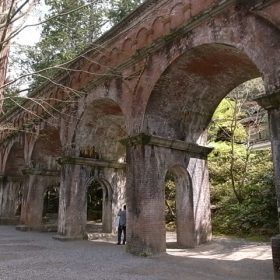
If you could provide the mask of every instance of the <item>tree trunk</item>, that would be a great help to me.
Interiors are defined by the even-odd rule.
[[[9,14],[11,2],[11,0],[3,0],[1,1],[0,2],[0,52],[0,115],[3,114],[4,91],[4,89],[2,88],[6,81],[7,69],[8,60],[9,48],[9,41],[5,41],[9,35],[9,33],[11,28],[11,24],[9,22]]]

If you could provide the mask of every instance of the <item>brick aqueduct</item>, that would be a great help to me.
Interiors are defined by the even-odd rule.
[[[47,83],[33,93],[33,100],[25,100],[24,109],[19,107],[0,119],[2,129],[0,136],[1,145],[0,150],[1,157],[0,212],[2,223],[14,221],[17,204],[22,204],[19,223],[30,229],[40,229],[43,225],[42,211],[44,194],[50,186],[59,185],[59,204],[57,237],[63,239],[75,239],[84,238],[86,232],[87,208],[87,189],[93,180],[99,182],[103,190],[103,232],[112,232],[112,219],[122,204],[126,203],[128,210],[128,224],[127,251],[136,254],[153,254],[165,251],[164,184],[166,173],[171,170],[176,178],[177,243],[182,247],[192,247],[211,239],[209,184],[206,158],[211,149],[205,146],[207,129],[213,113],[220,102],[233,88],[250,79],[262,76],[267,93],[258,99],[259,104],[268,110],[270,125],[278,203],[280,207],[280,1],[192,0],[148,0],[119,24],[111,29],[71,63],[67,71],[61,71],[53,82]]]

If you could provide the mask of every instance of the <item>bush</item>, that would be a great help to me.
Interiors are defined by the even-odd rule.
[[[253,151],[246,175],[246,180],[242,190],[243,202],[239,203],[235,196],[227,176],[227,171],[221,167],[219,176],[217,178],[213,169],[216,164],[213,158],[209,161],[210,176],[212,185],[211,190],[211,203],[215,205],[215,209],[212,214],[213,229],[214,233],[227,234],[242,236],[247,235],[256,235],[271,236],[278,232],[278,224],[275,189],[273,182],[273,172],[270,151]],[[222,183],[220,178],[223,178]]]

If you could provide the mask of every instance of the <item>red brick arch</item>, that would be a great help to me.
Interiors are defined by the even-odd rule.
[[[253,16],[243,19],[245,22],[240,22],[238,16],[233,16],[230,21],[226,15],[220,15],[214,20],[203,24],[192,30],[192,32],[172,42],[149,57],[149,61],[146,68],[143,73],[137,87],[133,103],[135,107],[133,111],[133,123],[130,127],[134,126],[134,133],[146,129],[146,124],[143,120],[147,104],[153,90],[159,86],[161,77],[172,65],[175,61],[179,61],[185,54],[194,52],[191,59],[196,62],[188,69],[195,72],[199,71],[208,71],[202,63],[212,65],[215,60],[215,52],[207,58],[207,62],[203,62],[201,58],[203,52],[198,50],[202,46],[216,46],[217,52],[221,47],[224,48],[223,56],[220,50],[216,61],[222,71],[222,65],[232,65],[232,67],[237,67],[237,63],[247,77],[237,79],[238,72],[236,72],[236,79],[240,81],[234,81],[235,86],[249,79],[259,76],[263,78],[266,88],[269,91],[279,84],[280,86],[279,76],[277,73],[277,67],[272,69],[269,65],[276,65],[280,58],[279,46],[280,36],[279,32],[264,22]],[[236,51],[235,59],[229,62],[230,56]],[[220,26],[218,38],[216,31],[216,26]],[[211,73],[200,73],[209,77]],[[212,75],[216,74],[212,66]],[[228,91],[233,88],[229,84]],[[268,57],[267,52],[273,54]],[[248,66],[251,70],[248,73]],[[234,77],[231,78],[233,83]],[[197,58],[193,57],[197,54]],[[140,104],[137,100],[141,100]],[[193,51],[197,48],[198,51]],[[223,95],[224,97],[228,92]]]

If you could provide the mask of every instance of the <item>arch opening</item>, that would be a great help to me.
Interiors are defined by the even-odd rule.
[[[59,170],[60,168],[57,162],[57,158],[62,155],[62,148],[60,140],[59,130],[54,127],[48,126],[41,130],[37,140],[34,146],[31,157],[31,167],[38,169]]]
[[[23,188],[21,185],[16,196],[15,209],[15,215],[16,217],[20,217],[21,215],[22,202],[23,192],[22,194],[23,190]]]
[[[165,137],[177,139],[189,142],[205,144],[207,139],[203,136],[207,128],[214,112],[221,100],[233,89],[240,84],[250,79],[259,77],[260,73],[256,66],[249,58],[246,54],[232,46],[221,44],[205,44],[189,50],[182,55],[173,62],[168,67],[163,73],[152,91],[147,104],[144,119],[143,130],[149,133]]]
[[[85,157],[89,157],[106,160],[124,161],[125,157],[125,149],[119,142],[120,139],[126,137],[127,133],[126,133],[124,117],[120,106],[114,101],[110,99],[99,99],[91,102],[86,106],[84,115],[81,123],[76,133],[76,142],[80,148],[80,156]]]
[[[12,147],[9,153],[5,167],[5,171],[4,172],[6,176],[11,177],[18,177],[22,176],[22,171],[25,167],[24,152],[24,148],[23,144],[19,143],[20,142],[15,142]]]
[[[112,230],[112,190],[110,184],[105,180],[92,177],[88,185],[87,190],[87,233],[94,232],[99,232],[110,233]]]
[[[79,156],[82,158],[92,159],[95,164],[100,164],[103,166],[93,167],[90,176],[93,175],[90,180],[93,180],[92,185],[88,184],[87,194],[91,193],[96,198],[92,204],[99,202],[98,207],[95,211],[99,212],[99,217],[91,217],[88,209],[86,210],[88,219],[92,219],[96,221],[101,220],[100,227],[103,232],[111,232],[114,227],[113,222],[113,217],[117,216],[118,209],[124,204],[125,196],[124,198],[125,176],[124,171],[121,167],[115,168],[112,166],[125,163],[126,152],[125,147],[118,141],[127,136],[125,124],[124,116],[120,107],[114,100],[106,98],[102,98],[87,103],[83,117],[75,136],[79,151]],[[87,199],[88,205],[90,205],[89,197]],[[87,226],[88,230],[91,228]],[[94,230],[93,226],[91,229]]]
[[[165,179],[165,211],[166,233],[166,238],[167,248],[191,248],[195,246],[195,229],[194,220],[193,197],[193,193],[191,181],[190,177],[187,171],[181,166],[176,165],[169,169],[166,174]]]
[[[145,112],[143,119],[142,131],[149,134],[200,145],[205,146],[207,142],[208,127],[211,122],[214,112],[220,103],[233,89],[247,81],[261,77],[261,73],[253,61],[242,51],[230,45],[218,44],[206,44],[190,49],[173,61],[164,71],[155,85],[148,98]],[[194,158],[186,153],[184,161],[193,181],[194,207],[195,218],[200,215],[199,219],[195,219],[195,227],[197,231],[198,240],[201,239],[203,243],[208,240],[207,229],[211,229],[210,220],[210,200],[208,170],[206,161]],[[180,156],[174,152],[174,159],[182,162],[183,155]],[[176,178],[179,174],[173,174],[173,184],[177,186]],[[253,108],[252,104],[248,104],[249,108]],[[197,245],[197,239],[193,244]],[[174,208],[178,208],[177,204]],[[178,222],[174,223],[178,226]]]
[[[102,215],[103,195],[103,189],[99,182],[94,180],[89,186],[87,192],[87,221],[90,222],[102,223]]]
[[[43,214],[42,212],[43,218],[43,223],[48,224],[57,224],[58,215],[59,201],[59,185],[57,184],[58,185],[49,186],[46,190],[44,194],[44,198],[43,205],[44,203],[43,210]]]
[[[208,142],[215,150],[208,156],[209,176],[211,188],[212,221],[214,233],[244,236],[251,235],[258,235],[264,237],[270,237],[278,232],[277,211],[275,188],[273,180],[273,169],[268,119],[267,112],[263,109],[253,100],[257,95],[261,95],[265,93],[263,81],[260,77],[248,81],[238,86],[225,97],[216,109],[209,127]],[[256,213],[262,213],[262,216],[256,215]]]
[[[14,142],[9,152],[5,166],[4,172],[5,176],[2,181],[0,185],[0,216],[4,217],[3,223],[13,224],[17,224],[21,214],[23,181],[23,175],[22,170],[26,167],[25,163],[24,154],[24,147],[22,143],[18,142]]]
[[[59,172],[61,168],[58,163],[57,159],[62,156],[62,149],[59,132],[57,127],[46,124],[40,132],[34,144],[30,160],[31,175],[29,177],[29,184],[26,196],[27,213],[26,214],[28,218],[22,217],[23,222],[38,227],[42,226],[45,230],[52,231],[56,231],[57,227],[59,202],[59,187],[60,176]]]

